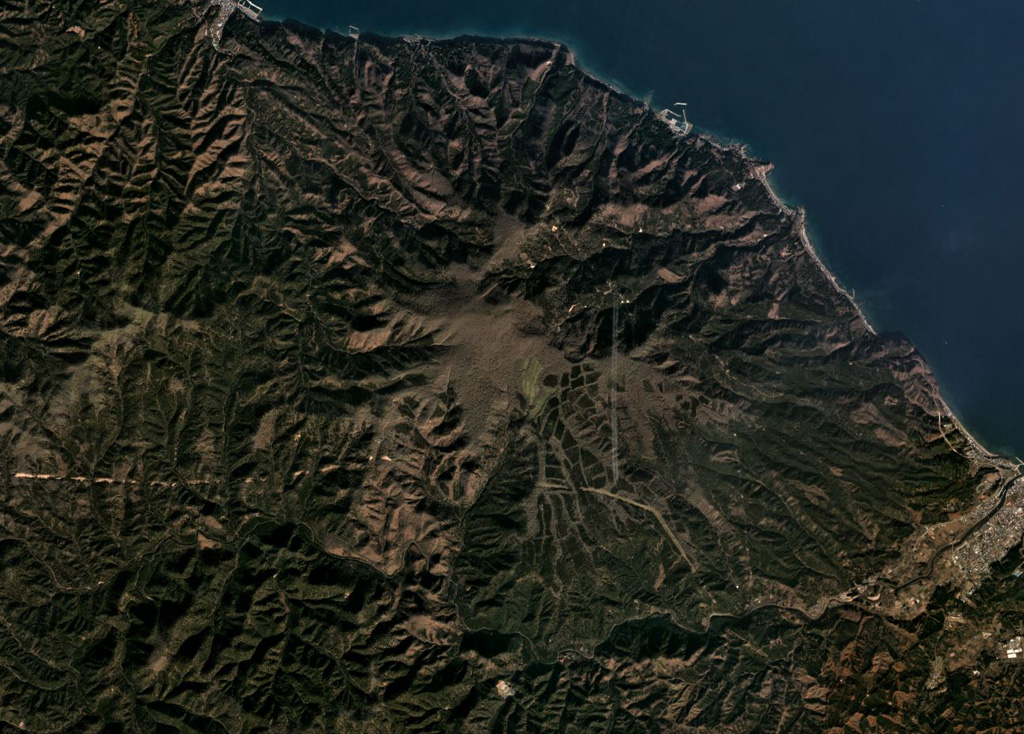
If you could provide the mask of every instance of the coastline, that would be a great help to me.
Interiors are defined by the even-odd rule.
[[[856,301],[852,293],[838,281],[837,277],[828,269],[821,256],[814,247],[807,231],[807,219],[805,210],[801,208],[794,208],[785,203],[777,194],[768,180],[768,174],[774,169],[774,164],[755,160],[743,153],[754,175],[763,185],[773,202],[785,213],[794,217],[798,223],[798,234],[805,249],[820,270],[834,287],[850,304],[856,311],[861,320],[872,335],[877,336],[877,332],[868,319],[862,308]],[[705,138],[714,142],[713,138]]]
[[[693,135],[719,148],[738,151],[748,166],[751,173],[764,187],[774,204],[787,214],[796,218],[798,225],[798,235],[806,251],[818,268],[838,293],[842,295],[854,309],[859,319],[872,336],[878,337],[878,333],[849,289],[845,287],[828,267],[812,242],[808,232],[806,211],[801,207],[795,208],[781,199],[770,183],[767,175],[775,168],[773,163],[755,158],[747,152],[745,143],[741,141],[724,142],[706,131]],[[1024,459],[990,451],[976,436],[967,429],[942,395],[941,387],[926,360],[929,372],[928,378],[935,390],[935,398],[939,412],[939,419],[946,418],[965,436],[971,449],[979,454],[981,458],[1012,463],[1016,460],[1018,469],[1024,466]],[[625,95],[654,112],[650,104],[581,66],[577,66],[581,72],[618,93]],[[543,41],[561,46],[572,52],[562,42],[546,39],[522,39]]]
[[[619,80],[604,76],[590,67],[587,62],[585,44],[577,38],[545,35],[543,31],[539,34],[514,28],[483,30],[472,28],[462,28],[456,31],[445,32],[432,35],[433,31],[421,32],[395,27],[379,29],[365,28],[363,32],[410,42],[414,40],[420,42],[446,42],[466,38],[496,41],[519,41],[544,43],[563,48],[569,55],[572,64],[588,76],[620,94],[628,97],[639,104],[649,106],[643,95],[629,88]],[[283,14],[274,13],[273,8],[268,6],[262,17],[266,22],[282,24],[289,22],[301,23],[317,29],[321,31],[346,35],[343,26],[330,27],[317,25]]]
[[[762,183],[773,202],[785,212],[797,218],[800,238],[807,252],[821,271],[837,291],[844,296],[857,313],[860,319],[871,334],[877,337],[877,333],[851,292],[840,283],[834,273],[830,271],[811,241],[807,231],[806,213],[804,209],[791,207],[782,200],[773,189],[768,179],[768,174],[774,169],[774,164],[752,158],[744,151],[742,145],[737,146],[749,165],[754,176]],[[940,422],[944,416],[966,437],[971,448],[986,459],[1012,461],[1014,457],[992,452],[972,433],[967,429],[943,396],[937,380],[931,372],[929,367],[929,378],[935,389],[935,399],[940,410]],[[712,144],[722,146],[721,142],[709,135],[703,134],[703,138]],[[1024,463],[1017,457],[1018,462]]]
[[[860,319],[871,334],[877,337],[877,333],[851,292],[840,283],[834,273],[830,271],[813,245],[807,231],[806,212],[801,208],[795,209],[784,202],[773,189],[768,179],[768,174],[774,168],[774,164],[753,159],[740,148],[742,154],[748,162],[755,177],[762,183],[773,202],[785,212],[797,218],[799,229],[799,237],[807,252],[821,271],[837,291],[844,296],[857,313]],[[967,439],[970,446],[984,458],[999,460],[1012,460],[1013,457],[992,452],[972,433],[967,429],[943,396],[937,380],[929,371],[929,377],[935,389],[935,398],[942,417],[948,418],[953,424]],[[705,134],[704,138],[713,144],[722,145],[712,137]]]
[[[798,235],[807,253],[835,289],[848,301],[867,330],[877,338],[878,333],[849,289],[842,285],[815,248],[808,233],[807,216],[804,208],[791,206],[780,198],[768,179],[768,175],[774,168],[774,163],[752,157],[746,150],[746,143],[739,140],[726,142],[705,131],[695,132],[693,136],[719,148],[738,151],[748,166],[752,176],[759,180],[774,203],[784,212],[796,218],[798,225]],[[509,35],[493,35],[489,32],[480,33],[470,28],[450,35],[428,36],[410,32],[384,30],[384,33],[408,43],[414,37],[420,41],[448,42],[462,38],[509,42],[518,41],[550,44],[565,51],[571,64],[588,77],[618,94],[627,97],[653,114],[655,110],[650,101],[650,95],[645,99],[615,80],[605,78],[580,62],[580,56],[575,50],[571,40],[567,41],[508,30]],[[966,438],[970,447],[982,457],[1010,462],[1015,461],[1024,467],[1024,460],[1004,453],[994,453],[986,448],[982,442],[964,426],[943,396],[937,379],[926,360],[929,372],[928,378],[935,390],[935,398],[940,414],[949,419]],[[305,22],[269,14],[266,19],[273,23],[297,22],[307,26]],[[322,32],[341,32],[317,27]]]

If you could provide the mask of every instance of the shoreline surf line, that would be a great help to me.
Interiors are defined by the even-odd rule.
[[[754,175],[764,186],[772,201],[780,210],[796,219],[798,226],[798,235],[805,249],[819,269],[826,277],[836,290],[847,300],[857,313],[860,319],[871,334],[877,337],[878,333],[868,319],[865,313],[854,297],[851,291],[841,284],[835,274],[827,267],[821,255],[813,245],[807,230],[807,217],[805,209],[801,207],[794,208],[782,200],[772,187],[768,179],[768,174],[775,168],[773,163],[756,160],[741,150],[741,153],[749,164]],[[721,144],[706,135],[704,138],[719,145]]]
[[[772,200],[781,210],[797,219],[799,237],[805,249],[820,270],[834,287],[850,304],[855,310],[860,320],[872,335],[877,338],[878,334],[852,293],[840,283],[836,275],[830,270],[813,244],[807,230],[807,217],[805,208],[790,206],[780,198],[771,185],[767,175],[774,169],[774,164],[751,157],[744,149],[743,144],[732,144],[746,160],[754,175],[762,184]],[[1010,456],[992,452],[972,433],[964,426],[942,394],[940,385],[928,365],[929,378],[935,390],[935,398],[940,410],[940,416],[944,415],[967,438],[969,445],[983,457],[990,459],[1014,460]],[[727,147],[706,133],[702,133],[701,137],[716,146]]]
[[[692,135],[719,148],[738,152],[750,168],[751,173],[762,183],[773,202],[784,212],[797,218],[798,234],[805,249],[821,271],[837,291],[849,302],[868,331],[877,338],[877,332],[852,294],[826,265],[808,235],[806,211],[801,207],[793,207],[781,199],[769,183],[768,174],[775,167],[772,162],[755,158],[747,152],[747,143],[739,139],[726,143],[705,130]],[[649,95],[647,99],[642,98],[615,80],[608,80],[584,66],[570,43],[552,38],[518,34],[513,31],[506,37],[465,32],[440,36],[419,36],[418,41],[451,41],[463,38],[507,42],[525,42],[544,43],[557,47],[567,54],[567,62],[586,76],[616,93],[629,99],[652,114],[656,114]],[[929,378],[938,395],[938,401],[945,414],[966,437],[972,448],[987,458],[1014,460],[1009,454],[992,453],[963,425],[941,393],[941,389],[929,363],[925,360],[929,373]],[[289,20],[318,29],[322,33],[341,33],[330,29],[311,25],[302,21],[269,16],[268,21],[282,25]],[[408,44],[413,43],[409,31],[387,36]],[[1017,459],[1023,467],[1024,460]]]

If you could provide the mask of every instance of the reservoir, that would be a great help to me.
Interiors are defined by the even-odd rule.
[[[787,203],[806,208],[814,245],[843,284],[853,291],[876,331],[899,331],[910,338],[930,362],[946,398],[963,422],[989,449],[1024,456],[1024,287],[1024,145],[1021,134],[1024,108],[1024,4],[1008,0],[968,3],[957,0],[807,0],[695,2],[688,0],[516,0],[346,3],[329,0],[264,0],[267,18],[290,18],[344,32],[350,24],[382,34],[415,33],[441,38],[461,34],[544,37],[567,42],[587,70],[660,107],[684,99],[697,129],[747,144],[752,154],[775,162],[772,184]]]

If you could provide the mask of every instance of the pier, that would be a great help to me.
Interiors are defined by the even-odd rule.
[[[248,0],[212,0],[207,7],[219,7],[217,15],[210,28],[210,37],[215,49],[220,49],[219,44],[228,20],[236,9],[253,21],[259,21],[263,8]]]
[[[684,137],[690,133],[693,128],[693,124],[688,121],[686,113],[686,103],[682,102],[677,102],[672,106],[681,107],[681,114],[670,108],[667,108],[658,113],[658,117],[670,127],[679,136]]]
[[[254,4],[251,0],[228,0],[233,1],[237,9],[254,21],[258,21],[263,8]]]

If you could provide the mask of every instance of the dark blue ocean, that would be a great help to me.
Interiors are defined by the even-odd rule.
[[[967,426],[988,448],[1024,456],[1024,398],[1021,369],[1024,358],[1024,171],[1024,4],[1017,0],[632,0],[373,0],[355,3],[332,0],[263,0],[269,18],[294,18],[320,27],[346,30],[348,23],[380,33],[419,33],[440,38],[465,33],[543,37],[567,41],[585,68],[641,98],[651,93],[653,105],[687,100],[692,122],[723,139],[745,141],[753,154],[776,162],[773,185],[788,203],[806,207],[816,248],[860,303],[877,331],[902,331],[922,350],[936,372],[944,395]]]

